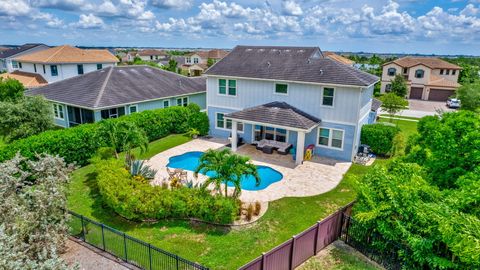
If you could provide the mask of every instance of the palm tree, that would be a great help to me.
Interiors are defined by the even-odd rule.
[[[140,148],[140,152],[143,153],[148,150],[148,139],[143,130],[133,123],[124,121],[114,120],[105,120],[101,122],[101,126],[99,130],[99,134],[100,138],[104,138],[106,141],[108,146],[113,148],[115,151],[115,156],[118,160],[118,153],[122,151],[126,151],[127,155],[131,155],[131,149],[137,146]]]
[[[227,189],[228,183],[232,183],[235,189],[232,197],[237,198],[241,194],[241,182],[244,177],[250,176],[254,177],[257,185],[261,184],[259,178],[256,166],[250,162],[250,158],[232,153],[229,149],[224,149],[219,151],[213,150],[208,150],[200,157],[199,161],[200,163],[194,173],[195,177],[200,173],[215,172],[215,174],[209,177],[202,187],[205,188],[211,184],[214,184],[216,191],[221,192],[221,185],[224,183],[225,197],[228,197]]]

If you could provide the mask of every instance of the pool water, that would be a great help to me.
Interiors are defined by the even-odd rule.
[[[242,179],[241,186],[243,190],[248,190],[252,191],[265,189],[267,187],[271,184],[279,181],[284,177],[281,173],[268,166],[257,166],[257,170],[260,178],[260,185],[256,186],[255,179],[251,176],[243,176]],[[205,153],[201,152],[193,151],[195,152],[187,152],[181,155],[175,156],[170,158],[167,167],[174,168],[182,169],[191,171],[195,171],[199,164],[199,158]],[[215,171],[209,171],[203,174],[209,176],[215,175]],[[233,186],[233,183],[228,183],[228,186]]]

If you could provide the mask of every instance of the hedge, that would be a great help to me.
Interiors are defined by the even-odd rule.
[[[37,135],[15,141],[0,149],[0,162],[11,159],[17,152],[28,158],[34,158],[36,153],[46,153],[63,157],[67,163],[75,163],[81,166],[88,164],[89,159],[93,156],[98,148],[107,146],[106,138],[98,137],[99,123],[85,124],[70,128],[64,129],[47,131]],[[151,110],[124,116],[117,119],[110,119],[102,121],[131,121],[144,130],[150,142],[159,139],[173,133],[185,133],[191,128],[196,128],[203,135],[208,133],[208,117],[205,113],[201,112],[197,104],[191,104],[186,107],[171,107],[163,109]]]
[[[175,218],[197,218],[205,221],[225,224],[232,223],[235,219],[239,212],[239,202],[231,198],[226,198],[219,195],[211,195],[208,190],[196,189],[192,189],[184,187],[173,189],[169,189],[158,186],[153,186],[146,182],[135,180],[125,168],[122,161],[114,159],[96,161],[95,166],[97,177],[97,182],[100,194],[104,203],[114,210],[118,214],[128,219],[137,221],[141,220]]]
[[[363,125],[361,132],[361,143],[364,144],[369,145],[374,153],[378,155],[390,155],[393,145],[393,140],[396,134],[400,132],[399,128],[395,126],[392,126],[379,123],[373,124]]]

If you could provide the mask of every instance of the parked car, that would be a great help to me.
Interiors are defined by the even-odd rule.
[[[460,106],[460,100],[455,98],[449,98],[446,103],[447,107],[452,108],[459,108]]]

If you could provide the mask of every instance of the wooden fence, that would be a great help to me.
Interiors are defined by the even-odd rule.
[[[301,264],[340,237],[342,231],[343,221],[343,217],[345,214],[349,215],[354,202],[352,202],[331,215],[317,223],[301,233],[294,236],[290,239],[243,266],[238,270],[290,270],[294,269]]]

